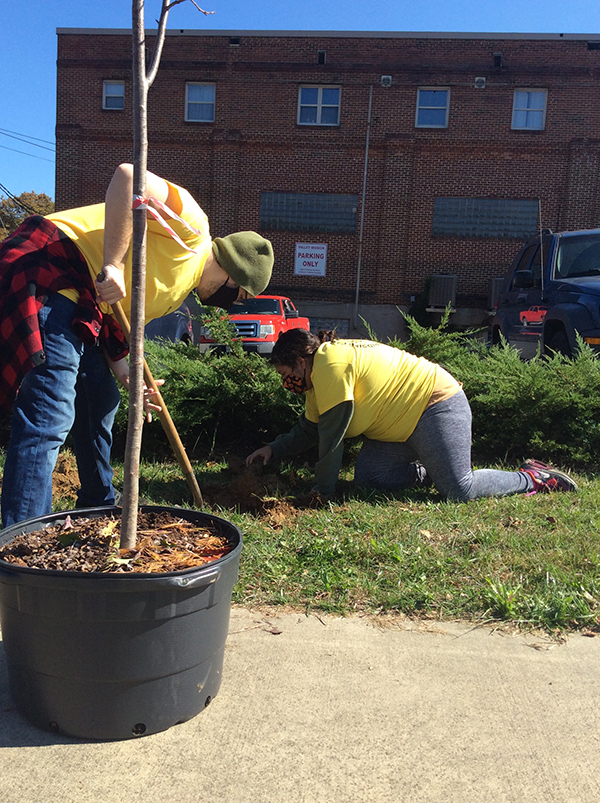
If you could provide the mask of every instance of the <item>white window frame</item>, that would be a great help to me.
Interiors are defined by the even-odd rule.
[[[198,124],[214,123],[215,119],[216,95],[216,84],[212,82],[189,82],[186,82],[185,89],[185,122],[200,123]],[[212,104],[208,103],[189,100],[189,86],[205,86],[213,88],[213,95]],[[202,120],[190,117],[189,115],[190,105],[212,105],[212,119],[208,120],[204,119]]]
[[[110,80],[108,79],[103,81],[103,88],[102,109],[109,111],[123,111],[125,106],[125,85],[123,80],[116,79]],[[113,98],[117,97],[122,98],[122,106],[118,107],[114,106],[107,106],[107,100],[108,97]],[[110,86],[121,86],[122,90],[121,94],[107,92],[107,87]]]
[[[341,85],[305,84],[299,85],[298,96],[297,119],[297,125],[308,126],[339,127],[340,123],[341,107]],[[314,104],[301,103],[303,89],[318,89],[318,95],[316,108],[317,112],[317,120],[314,122],[305,122],[301,121],[301,109],[308,107],[315,108]],[[330,104],[323,104],[322,99],[324,89],[334,89],[338,91],[338,102],[336,105]],[[333,123],[321,122],[323,108],[337,108],[337,122]]]
[[[513,104],[511,126],[511,130],[536,131],[545,130],[547,103],[547,95],[548,93],[546,89],[523,88],[515,88],[513,95]],[[517,112],[525,112],[527,118],[529,112],[542,113],[541,126],[527,125],[520,126],[515,124],[515,116]],[[543,106],[533,108],[529,107],[517,106],[517,93],[527,93],[528,95],[540,95],[543,99]]]
[[[415,128],[437,128],[439,129],[448,127],[449,113],[451,95],[451,91],[449,87],[439,86],[423,86],[417,88],[417,97],[415,117]],[[445,118],[443,124],[428,124],[419,122],[419,113],[421,110],[432,109],[440,110],[444,107],[438,106],[435,107],[422,105],[420,101],[422,91],[446,92],[446,97]]]

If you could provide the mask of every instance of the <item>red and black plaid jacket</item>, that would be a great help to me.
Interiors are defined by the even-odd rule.
[[[80,295],[73,325],[74,332],[86,343],[99,342],[112,360],[120,359],[128,353],[126,341],[116,321],[109,315],[103,315],[95,301],[95,290],[87,264],[75,244],[49,220],[37,215],[25,220],[15,232],[0,244],[0,410],[10,410],[20,384],[28,370],[42,363],[45,359],[38,321],[38,311],[52,293],[73,287]]]

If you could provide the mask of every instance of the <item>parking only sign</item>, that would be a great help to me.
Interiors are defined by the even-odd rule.
[[[301,243],[296,243],[295,252],[295,263],[294,274],[307,276],[325,276],[326,270],[327,248],[327,244]]]

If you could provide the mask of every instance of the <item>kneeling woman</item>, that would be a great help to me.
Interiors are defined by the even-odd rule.
[[[519,493],[577,490],[577,485],[570,477],[538,461],[526,461],[517,472],[482,469],[474,472],[471,465],[471,412],[468,401],[459,383],[440,366],[397,348],[366,340],[335,340],[332,332],[320,332],[318,337],[304,329],[293,329],[281,335],[274,347],[271,360],[282,377],[284,388],[306,396],[305,412],[291,431],[249,455],[247,463],[296,454],[318,444],[319,459],[315,467],[316,484],[313,491],[327,497],[333,495],[341,466],[344,439],[362,435],[364,440],[355,466],[355,482],[361,486],[393,492],[431,482],[444,498],[457,501]]]

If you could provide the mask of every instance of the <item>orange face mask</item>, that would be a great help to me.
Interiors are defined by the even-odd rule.
[[[307,382],[305,376],[298,377],[293,374],[290,374],[282,380],[283,387],[294,393],[300,394],[305,392],[307,388]]]

